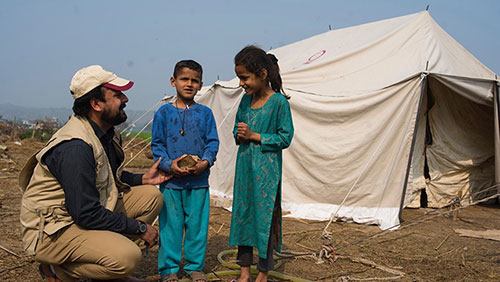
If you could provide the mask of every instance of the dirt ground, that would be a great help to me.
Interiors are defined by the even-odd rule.
[[[334,238],[330,241],[321,240],[322,229],[326,226],[326,222],[317,222],[288,218],[283,218],[283,253],[294,253],[295,257],[279,258],[282,264],[276,271],[281,274],[314,281],[383,280],[402,281],[500,281],[500,241],[467,237],[462,237],[454,230],[463,229],[482,231],[489,230],[500,230],[500,207],[496,205],[491,206],[482,205],[468,207],[460,211],[455,222],[447,210],[415,209],[405,209],[402,216],[404,221],[398,230],[383,232],[376,226],[371,226],[341,222],[334,223],[330,226]],[[23,254],[19,218],[19,211],[21,194],[17,184],[18,173],[29,156],[44,144],[27,138],[18,145],[4,138],[0,144],[8,147],[6,151],[0,151],[0,281],[42,281],[37,271],[38,263],[34,262],[32,257]],[[222,251],[232,249],[228,244],[230,220],[231,213],[219,207],[211,207],[207,256],[204,271],[208,273],[215,272],[219,276],[212,281],[229,281],[237,276],[223,276],[224,272],[231,270],[217,261],[217,255]],[[152,248],[144,257],[134,275],[154,282],[160,278],[157,273],[157,248]],[[323,244],[331,243],[335,247],[333,264],[326,259],[320,264],[311,254],[318,254]],[[131,171],[142,171],[152,162],[143,156],[131,162]],[[234,262],[234,254],[222,257],[227,262]],[[270,276],[270,281],[285,281],[286,279]]]

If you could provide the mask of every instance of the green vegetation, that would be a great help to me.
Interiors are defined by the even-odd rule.
[[[152,134],[149,132],[144,132],[144,131],[138,134],[138,132],[131,132],[128,137],[125,138],[130,139],[131,139],[135,137],[137,139],[151,139]]]
[[[31,138],[44,142],[48,141],[55,132],[57,130],[36,130],[33,133],[33,129],[20,129],[20,131],[18,131],[17,137],[21,140],[28,138]]]

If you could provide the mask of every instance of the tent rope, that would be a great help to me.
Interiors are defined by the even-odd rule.
[[[119,133],[122,134],[127,130],[129,130],[129,131],[126,135],[128,136],[131,132],[134,126],[135,128],[135,123],[137,122],[145,116],[150,112],[154,110],[155,112],[157,107],[160,103],[163,103],[163,98],[148,110],[144,113],[130,125]],[[132,142],[133,141],[151,124],[154,118],[154,117],[134,136],[123,148],[123,150],[127,150],[127,148]]]
[[[150,143],[146,143],[146,145],[136,154],[123,166],[126,167],[140,154],[147,148],[148,148],[149,144]]]
[[[127,150],[124,150],[125,152],[130,150],[136,147],[145,143],[146,142],[148,142],[147,146],[148,145],[149,145],[150,140],[151,142],[152,137],[147,137],[149,138],[144,139],[141,141],[135,144],[130,147],[127,148]]]
[[[122,134],[126,131],[135,127],[136,122],[137,122],[143,118],[146,115],[158,106],[159,104],[163,102],[163,99],[159,101],[149,109],[145,112],[138,118],[127,127],[120,132],[120,134]]]
[[[332,222],[338,218],[338,213],[358,183],[362,176],[368,168],[375,156],[379,151],[386,139],[387,139],[388,135],[385,135],[378,145],[376,149],[370,157],[370,158],[365,164],[362,171],[359,174],[349,190],[346,194],[342,201],[337,208],[336,211],[331,214],[329,221],[323,230],[322,238],[329,240],[331,240],[332,236],[332,232],[328,231],[328,228]],[[400,120],[400,116],[404,113],[404,107],[400,107],[399,113],[398,113],[396,118],[393,119],[388,130],[392,130],[396,123],[396,121]],[[404,140],[402,140],[400,146],[400,148],[403,142],[404,144]],[[409,124],[407,124],[408,129]]]
[[[449,207],[450,205],[445,206],[425,213],[423,215],[412,220],[407,221],[404,225],[400,223],[379,232],[375,234],[348,244],[337,246],[336,250],[342,249],[352,245],[356,245],[367,240],[380,236],[387,233],[396,227],[400,227],[399,231],[400,230],[417,224],[442,215],[442,209]],[[500,191],[495,194],[480,200],[474,201],[466,205],[452,207],[448,212],[452,212],[460,210],[477,204],[482,203],[500,196]],[[500,186],[500,184],[496,184],[486,188],[466,197],[471,199],[475,195],[489,191]],[[422,218],[428,215],[433,215],[426,218]]]
[[[132,156],[130,160],[124,165],[125,167],[129,164],[141,153],[151,144],[147,141],[151,141],[152,137],[145,139],[137,144],[134,144],[132,147],[128,148],[131,143],[153,122],[154,118],[154,117],[127,143],[122,150],[127,151],[141,144],[146,143],[145,145],[139,152]],[[134,124],[141,119],[148,113],[152,111],[152,110],[156,111],[159,105],[163,103],[166,103],[170,101],[175,97],[173,96],[168,96],[163,98],[147,111],[139,118],[134,122]],[[131,127],[132,126],[130,126],[125,129],[121,131],[121,134]]]
[[[152,118],[149,122],[144,125],[144,126],[132,139],[124,146],[123,150],[127,150],[128,147],[148,126],[153,122],[154,118]]]
[[[339,250],[380,236],[388,233],[388,231],[396,227],[401,227],[398,231],[442,215],[441,210],[446,207],[451,206],[450,213],[475,205],[482,203],[500,196],[500,191],[495,194],[487,197],[480,200],[474,201],[464,206],[454,206],[451,204],[423,214],[423,215],[408,221],[404,225],[400,224],[395,225],[390,228],[381,231],[375,234],[351,243],[346,244],[339,246],[334,246],[330,243],[322,245],[319,252],[309,255],[318,261],[315,263],[323,263],[322,257],[333,263],[338,258],[344,258],[343,256],[337,255],[334,253]],[[381,269],[399,275],[396,277],[391,277],[376,279],[374,280],[398,279],[405,275],[404,273],[399,271],[393,272],[389,269],[383,266]],[[495,189],[500,186],[500,184],[496,184],[469,195],[467,198],[471,198],[476,195],[482,193]],[[300,257],[308,253],[298,253],[288,252],[291,255],[287,255],[287,257]],[[428,215],[433,215],[425,218],[424,217]],[[374,264],[368,264],[372,266]],[[287,253],[287,251],[282,252]]]

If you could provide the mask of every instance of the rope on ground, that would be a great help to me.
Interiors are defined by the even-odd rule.
[[[310,258],[316,260],[316,254],[313,250],[313,252],[297,252],[289,250],[282,250],[282,252],[280,253],[276,253],[277,257],[278,256],[277,260],[295,258]]]
[[[331,264],[338,259],[342,259],[361,264],[384,271],[398,276],[385,277],[379,278],[380,277],[366,278],[359,278],[347,276],[338,277],[337,281],[364,280],[386,280],[399,279],[406,275],[404,272],[380,265],[370,260],[362,258],[350,257],[338,255],[334,255],[335,248],[330,244],[324,244],[319,254],[313,253],[299,252],[295,252],[287,250],[283,250],[282,253],[276,254],[281,258],[311,258],[317,261],[319,257],[320,258],[327,258]]]
[[[338,250],[345,248],[352,245],[356,245],[364,241],[380,236],[397,227],[400,227],[399,231],[400,230],[420,223],[442,215],[441,213],[441,209],[437,209],[432,211],[424,213],[423,215],[411,221],[407,221],[405,225],[403,225],[400,223],[393,226],[385,230],[383,230],[375,234],[365,238],[358,240],[354,242],[343,245],[337,247],[337,251]],[[452,212],[457,211],[468,207],[474,205],[481,203],[500,196],[500,192],[490,196],[486,198],[480,200],[474,201],[469,204],[453,208],[449,211]],[[492,188],[489,187],[479,192],[483,192]],[[421,218],[428,215],[433,215],[429,217]],[[494,185],[495,187],[498,185]]]
[[[316,261],[317,259],[316,264],[320,264],[324,263],[324,259],[325,259],[331,263],[332,264],[333,264],[336,257],[335,254],[335,247],[330,243],[325,243],[327,244],[323,244],[317,256]]]
[[[469,199],[472,204],[463,207],[465,207],[486,201],[493,198],[494,198],[500,194],[498,193],[494,195],[487,198],[487,200],[474,202],[473,199],[474,196],[484,193],[497,188],[500,184],[496,184],[481,190],[474,193],[469,194],[467,197],[463,197],[460,195],[452,199],[450,203],[442,207],[438,208],[438,210],[447,207],[451,206],[452,210],[450,212],[461,209],[462,205],[461,202],[465,199]],[[321,238],[329,241],[333,239],[333,235],[332,231],[329,231],[328,228],[332,222],[337,219],[337,214],[341,207],[345,201],[345,197],[344,199],[335,212],[331,216],[329,221],[323,230],[322,236]],[[398,224],[388,228],[384,231],[393,229],[402,225]],[[352,187],[346,196],[350,194]]]
[[[21,256],[17,254],[12,251],[1,245],[0,244],[0,249],[1,249],[9,253],[10,254],[11,254],[17,257],[21,257]]]
[[[25,263],[21,265],[17,265],[10,267],[4,268],[0,270],[0,274],[7,271],[13,270],[19,268],[21,268],[29,264],[30,263]]]
[[[398,275],[398,277],[402,277],[406,274],[404,272],[386,267],[378,264],[370,260],[362,258],[353,258],[345,256],[336,256],[340,259],[343,259],[358,263],[359,263],[372,267],[379,269],[392,274]]]
[[[335,281],[341,282],[348,281],[364,281],[383,280],[393,280],[402,278],[402,276],[384,277],[380,278],[378,277],[360,278],[353,277],[349,276],[343,276],[339,278]]]
[[[207,278],[210,279],[219,278],[219,276],[238,275],[241,273],[240,266],[235,263],[226,262],[223,258],[224,256],[237,253],[236,248],[231,250],[226,250],[221,252],[217,255],[217,259],[222,265],[226,267],[235,270],[229,271],[220,271],[209,273],[207,274]],[[282,280],[296,282],[311,282],[311,280],[301,278],[288,275],[274,271],[274,270],[278,269],[281,265],[281,261],[277,258],[278,262],[275,264],[273,272],[269,270],[268,275]],[[258,271],[255,266],[251,266],[251,274],[256,275]]]
[[[385,230],[383,230],[371,236],[335,248],[331,243],[327,243],[323,244],[319,252],[310,254],[308,253],[296,253],[285,251],[281,256],[288,258],[295,257],[312,257],[316,259],[316,263],[323,263],[325,259],[332,263],[338,258],[346,259],[357,262],[386,271],[392,274],[396,274],[399,276],[379,278],[358,278],[347,276],[340,277],[337,281],[362,280],[389,280],[402,278],[406,273],[400,271],[391,269],[387,267],[379,265],[366,259],[360,258],[352,258],[336,255],[335,256],[335,251],[352,245],[356,245],[364,241],[380,236],[397,227],[401,227],[399,230],[403,229],[442,215],[441,211],[443,208],[450,207],[450,213],[481,203],[500,196],[500,192],[479,200],[473,201],[474,196],[495,189],[500,184],[497,184],[481,190],[468,196],[470,203],[466,205],[462,205],[463,199],[460,194],[458,198],[454,198],[450,204],[430,212],[426,212],[421,216],[411,221],[407,221],[405,225],[397,224]],[[333,216],[323,231],[322,239],[332,240],[332,232],[329,231],[325,232],[332,221]],[[430,217],[422,218],[428,215],[438,213]]]

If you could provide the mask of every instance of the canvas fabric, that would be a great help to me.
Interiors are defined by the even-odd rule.
[[[449,35],[425,11],[419,13],[331,31],[269,51],[278,58],[285,92],[291,96],[290,102],[296,134],[290,148],[283,153],[283,209],[295,217],[324,220],[331,217],[363,223],[377,224],[384,229],[398,226],[401,208],[418,202],[422,188],[427,190],[432,206],[443,206],[456,199],[458,191],[466,192],[463,199],[494,184],[495,174],[499,175],[500,166],[495,166],[495,149],[499,147],[497,129],[494,125],[498,118],[494,113],[494,92],[498,81],[496,75],[472,55]],[[213,111],[217,123],[221,148],[210,179],[211,192],[219,196],[231,198],[237,147],[233,143],[231,131],[238,104],[243,94],[236,78],[230,81],[218,81],[212,86],[203,88],[197,96],[197,101],[209,106]],[[425,144],[427,123],[435,136],[432,147]],[[430,182],[426,183],[424,175],[425,155],[431,172]],[[435,99],[434,109],[425,107],[431,96]],[[449,146],[452,139],[458,141]]]

